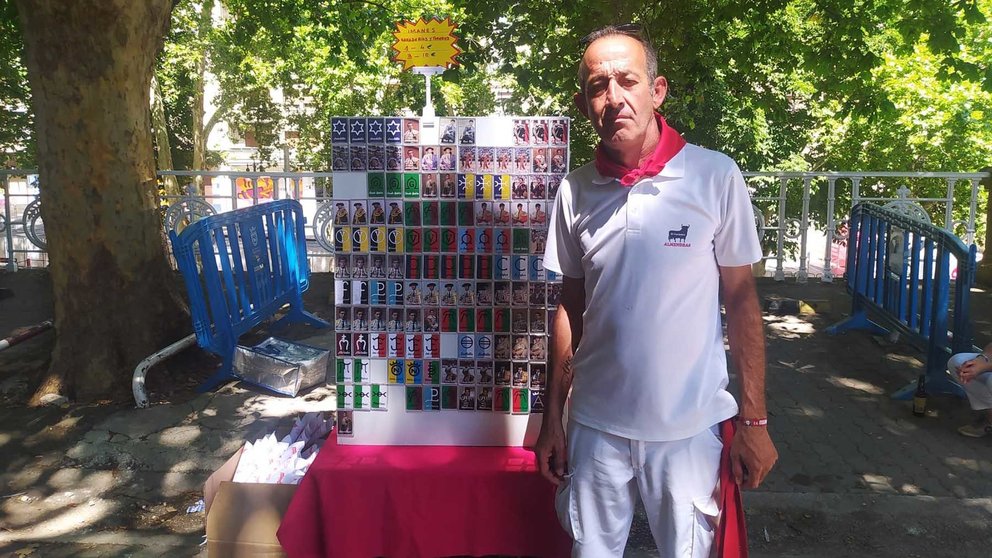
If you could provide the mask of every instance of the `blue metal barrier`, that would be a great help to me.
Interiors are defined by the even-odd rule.
[[[960,239],[948,231],[873,204],[862,203],[852,208],[847,258],[847,289],[853,297],[851,316],[826,330],[831,334],[858,328],[884,334],[894,330],[906,335],[911,342],[924,348],[926,355],[926,389],[928,393],[945,393],[964,397],[963,389],[946,373],[946,363],[951,354],[973,350],[969,302],[970,290],[975,280],[976,246],[966,247]],[[895,399],[910,399],[915,389],[915,381],[892,395]],[[956,272],[952,278],[951,255],[957,260]],[[954,279],[953,300],[951,294]]]
[[[190,224],[178,234],[174,230],[169,233],[174,255],[187,287],[195,334],[199,345],[223,358],[222,368],[199,387],[199,391],[209,391],[226,380],[237,377],[231,367],[239,337],[272,316],[286,304],[290,304],[289,313],[272,327],[278,327],[295,322],[303,322],[320,328],[329,327],[329,323],[303,310],[302,293],[310,286],[302,205],[294,200],[280,200],[207,217]]]

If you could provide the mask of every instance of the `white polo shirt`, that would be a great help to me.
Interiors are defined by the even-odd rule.
[[[573,358],[574,375],[569,416],[581,424],[615,435],[645,441],[664,441],[688,438],[737,413],[737,403],[726,389],[728,378],[720,314],[718,266],[748,266],[762,257],[748,192],[738,166],[726,156],[688,143],[657,176],[647,177],[627,189],[616,178],[600,176],[592,162],[570,173],[563,181],[554,204],[544,267],[572,278],[584,278],[586,296],[582,338]]]

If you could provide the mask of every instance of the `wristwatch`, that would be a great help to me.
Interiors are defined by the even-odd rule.
[[[989,356],[984,353],[980,353],[976,358],[981,358],[987,363],[992,363],[992,360],[990,360]]]

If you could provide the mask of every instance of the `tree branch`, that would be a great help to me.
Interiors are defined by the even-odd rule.
[[[222,97],[215,111],[204,125],[202,133],[204,138],[208,138],[209,134],[212,129],[230,110],[233,106],[234,102],[228,98]]]

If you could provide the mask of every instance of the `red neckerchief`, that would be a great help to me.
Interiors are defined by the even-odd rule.
[[[672,158],[685,146],[686,142],[676,130],[668,126],[664,118],[659,113],[653,113],[660,129],[660,139],[653,153],[638,168],[630,169],[610,159],[603,148],[602,141],[595,150],[595,166],[600,175],[618,178],[623,186],[630,187],[642,178],[657,175]]]

